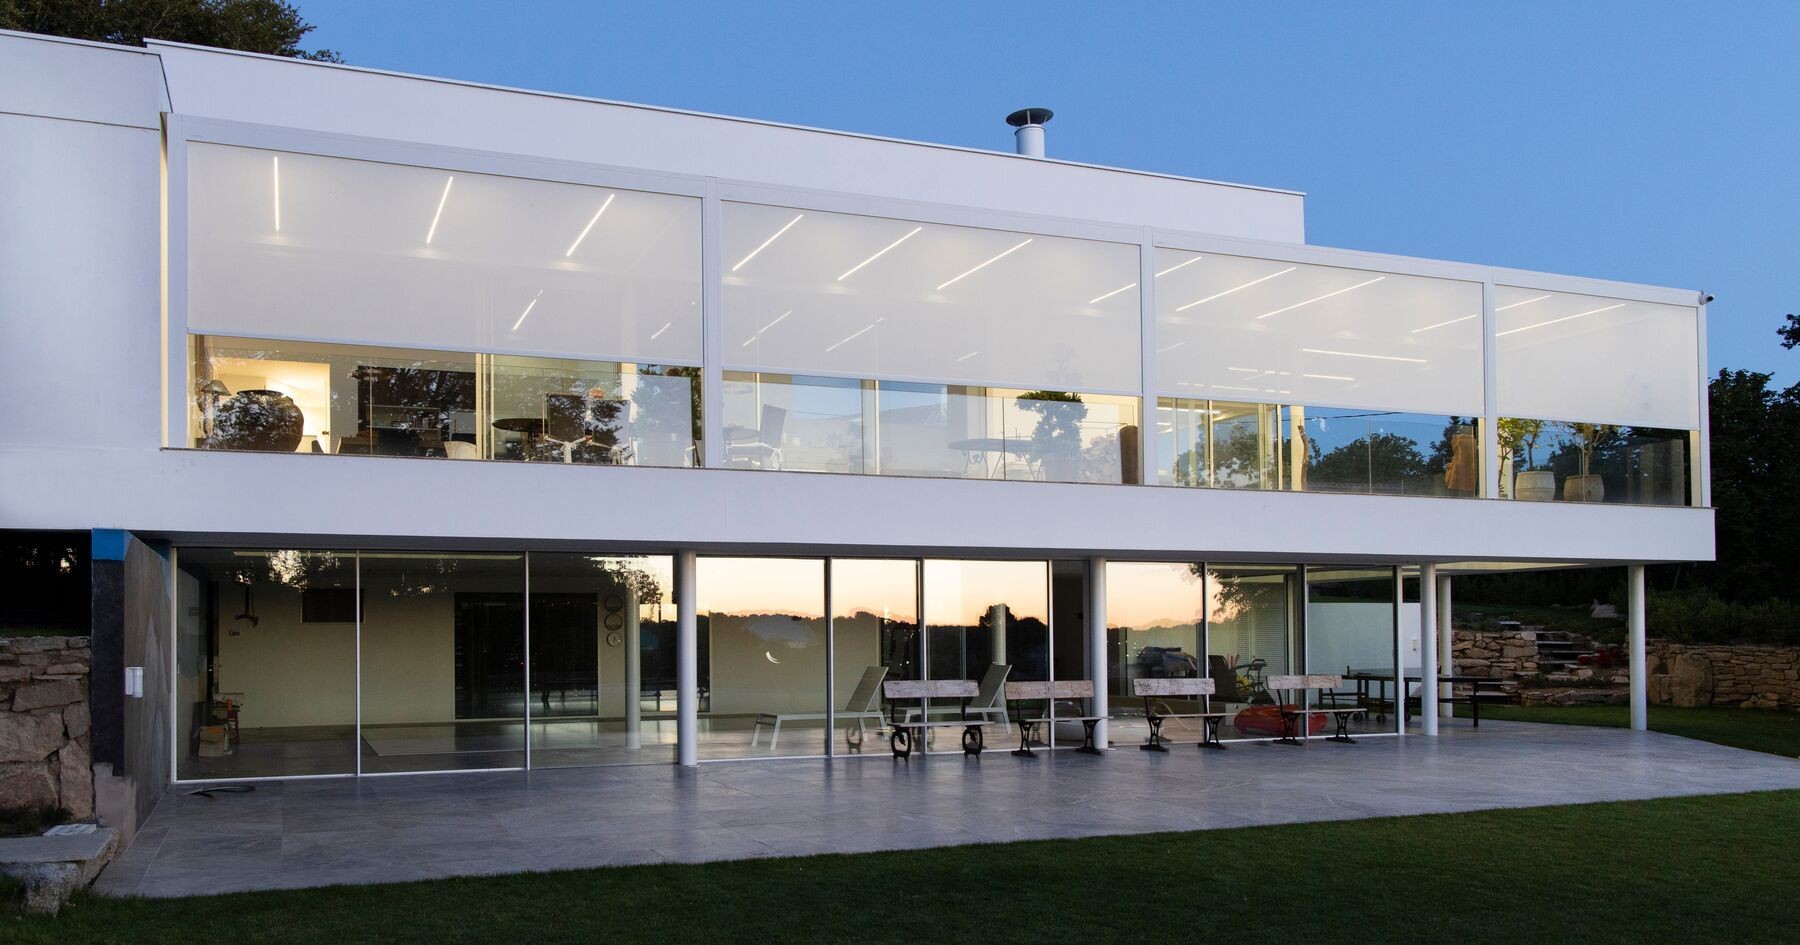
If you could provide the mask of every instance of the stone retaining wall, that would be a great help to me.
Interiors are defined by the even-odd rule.
[[[1650,672],[1649,697],[1652,702],[1686,706],[1723,705],[1769,709],[1800,709],[1800,646],[1739,644],[1733,645],[1685,645],[1653,640],[1647,642],[1646,662]]]
[[[77,819],[91,819],[94,813],[89,701],[90,649],[86,637],[0,638],[0,807],[61,806]]]
[[[1452,632],[1452,664],[1454,673],[1508,679],[1539,673],[1537,627],[1490,631],[1479,631],[1457,628]]]

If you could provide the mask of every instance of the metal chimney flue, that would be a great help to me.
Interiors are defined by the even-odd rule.
[[[1024,108],[1010,114],[1007,118],[1007,123],[1015,128],[1015,140],[1016,154],[1039,158],[1044,157],[1044,126],[1053,116],[1053,112],[1046,108]]]

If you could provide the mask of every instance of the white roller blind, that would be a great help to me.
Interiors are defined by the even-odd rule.
[[[1183,397],[1377,409],[1444,415],[1477,415],[1483,412],[1481,333],[1482,288],[1479,283],[1252,258],[1159,249],[1156,264],[1158,382],[1162,393]]]
[[[188,328],[195,332],[647,362],[697,362],[700,358],[700,202],[695,198],[196,143],[188,151]]]
[[[1698,308],[1497,285],[1495,299],[1497,326],[1497,411],[1506,416],[1694,430],[1699,426]]]
[[[1140,375],[1138,247],[1131,245],[728,202],[722,207],[724,366],[743,370],[928,380],[1079,391],[1137,391]]]

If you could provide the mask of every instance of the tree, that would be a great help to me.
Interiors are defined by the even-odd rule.
[[[339,53],[328,49],[303,50],[299,44],[316,26],[305,21],[293,5],[283,0],[0,0],[0,28],[126,45],[143,45],[148,38],[319,61],[342,62]]]
[[[1335,490],[1343,486],[1355,486],[1354,492],[1372,485],[1385,486],[1376,491],[1398,491],[1402,484],[1427,474],[1428,461],[1412,438],[1397,433],[1375,432],[1342,445],[1311,460],[1306,479],[1322,489]]]

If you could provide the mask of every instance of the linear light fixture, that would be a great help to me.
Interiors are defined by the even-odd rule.
[[[1473,319],[1480,317],[1479,313],[1476,313],[1411,330],[1411,333],[1416,334]]]
[[[1028,238],[1017,244],[961,274],[937,286],[935,290],[940,291],[981,270],[1033,242],[1033,238]]]
[[[1090,300],[1088,304],[1093,305],[1133,288],[1137,286],[1136,281]]]
[[[1157,349],[1157,353],[1159,354],[1174,350],[1184,345],[1185,341],[1179,342]]]
[[[1257,388],[1243,386],[1229,385],[1209,385],[1212,389],[1256,392]]]
[[[871,330],[883,320],[878,317],[875,321],[825,349],[828,353]]]
[[[1551,297],[1551,293],[1547,293],[1532,298],[1502,306],[1497,307],[1494,311],[1503,311],[1546,299]]]
[[[974,350],[954,360],[956,363],[960,363],[974,357],[980,353],[979,350]]]
[[[1302,375],[1303,378],[1347,382],[1354,382],[1356,378],[1347,376],[1316,374],[1307,373]]]
[[[534,308],[544,291],[541,288],[528,304],[511,329],[515,333],[522,325]]]
[[[1508,335],[1519,332],[1562,322],[1623,307],[1628,303],[1621,302],[1616,304],[1590,310],[1579,313],[1504,331],[1497,333],[1496,337]]]
[[[454,180],[453,175],[446,178],[445,186],[425,240],[427,246],[432,242]]]
[[[1270,274],[1235,287],[1195,301],[1179,307],[1175,311],[1180,312],[1250,287],[1295,270],[1297,267],[1290,266],[1286,269]]]
[[[609,195],[565,253],[565,258],[571,257],[611,204],[616,196],[616,193]]]
[[[1372,279],[1297,303],[1259,315],[1257,319],[1263,319],[1329,298],[1384,280],[1386,276],[1378,276]]]
[[[672,326],[672,322],[668,322],[650,336],[650,340],[654,341],[667,331]]]
[[[1303,348],[1302,352],[1326,355],[1412,363],[1429,363],[1427,359],[1349,352],[1323,349]]]
[[[272,156],[273,164],[273,214],[274,230],[278,233],[281,229],[281,193],[279,155]]]
[[[1159,278],[1165,275],[1192,264],[1203,260],[1205,256],[1196,256],[1190,259],[1167,268],[1155,273],[1155,277]]]
[[[804,213],[795,216],[762,243],[754,249],[731,268],[731,272],[736,272],[750,261],[763,250],[799,222],[803,217]]]
[[[760,329],[743,343],[740,347],[747,347],[757,341],[761,334],[762,334],[792,314],[793,310],[787,310]]]
[[[922,226],[916,226],[913,230],[884,247],[866,259],[851,268],[838,277],[836,281],[842,281],[888,252],[900,245],[922,230]]]

